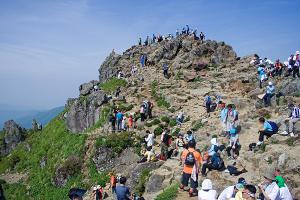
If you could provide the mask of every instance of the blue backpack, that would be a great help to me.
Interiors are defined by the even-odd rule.
[[[275,132],[273,133],[277,133],[279,128],[278,127],[276,123],[271,121],[268,121],[268,122],[271,126],[273,131]]]

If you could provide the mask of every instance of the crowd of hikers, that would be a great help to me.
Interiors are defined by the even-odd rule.
[[[190,28],[188,24],[181,29],[182,30],[177,29],[175,35],[168,33],[170,34],[165,35],[157,34],[153,34],[152,37],[148,36],[146,37],[144,41],[140,37],[138,40],[138,45],[142,45],[147,46],[152,44],[159,43],[165,40],[170,40],[176,37],[185,36],[191,36],[196,40],[200,40],[202,43],[205,39],[205,34],[202,32],[200,32],[199,36],[198,36],[196,27],[195,29]]]
[[[242,159],[239,156],[242,145],[239,140],[240,129],[241,130],[238,111],[235,105],[231,103],[226,104],[219,95],[212,96],[208,94],[204,97],[204,105],[208,118],[211,112],[219,112],[222,133],[219,136],[213,135],[210,140],[210,145],[200,150],[195,133],[191,130],[184,132],[180,130],[174,134],[174,130],[166,127],[158,138],[149,130],[145,130],[146,135],[142,140],[141,157],[138,163],[149,162],[154,162],[160,160],[175,159],[179,160],[179,165],[183,167],[180,188],[182,190],[187,191],[190,197],[197,196],[199,200],[226,200],[230,199],[243,200],[252,200],[256,199],[267,200],[293,200],[292,196],[279,169],[267,170],[263,176],[264,180],[261,184],[256,185],[252,184],[241,177],[237,180],[236,184],[226,188],[218,195],[216,191],[213,187],[213,181],[205,177],[213,170],[227,173],[233,176],[239,176],[247,171]],[[291,55],[286,62],[281,62],[278,58],[274,64],[269,58],[260,59],[257,55],[249,64],[256,66],[258,75],[259,85],[261,89],[265,86],[265,91],[262,97],[265,107],[271,107],[272,97],[282,95],[276,92],[276,88],[273,82],[283,76],[287,77],[292,75],[295,78],[300,77],[299,72],[300,63],[299,51]],[[145,99],[141,104],[138,111],[129,113],[124,112],[116,106],[109,118],[112,132],[131,131],[138,127],[138,121],[143,123],[148,119],[152,118],[153,103]],[[114,173],[110,173],[110,189],[116,200],[125,200],[129,199],[138,200],[144,199],[141,194],[131,194],[129,187],[126,186],[126,177],[119,176]],[[264,144],[265,139],[279,132],[279,126],[274,122],[261,117],[257,121],[258,125],[257,142],[249,144],[249,151],[252,151]],[[289,111],[287,117],[284,121],[285,131],[279,134],[285,135],[296,136],[295,125],[300,119],[300,105],[288,104]],[[187,24],[181,31],[176,30],[176,37],[183,35],[189,35],[194,37],[194,39],[203,41],[206,37],[202,31],[197,37],[197,29],[192,30]],[[165,36],[153,34],[151,39],[148,35],[144,43],[139,37],[139,45],[145,45],[145,46],[174,38],[172,34]],[[177,128],[181,128],[186,116],[182,110],[175,117]],[[94,191],[95,199],[103,199],[103,192],[101,186],[95,186]],[[139,61],[142,69],[148,64],[147,54],[142,54]],[[162,69],[164,77],[168,79],[168,64],[164,63]],[[200,187],[198,178],[200,174],[204,178]],[[137,66],[132,66],[131,73],[135,74],[137,70]],[[116,77],[120,79],[124,77],[121,70]],[[121,90],[117,88],[115,97],[119,97]],[[227,159],[227,167],[225,164],[224,159]],[[220,139],[224,143],[219,143]]]

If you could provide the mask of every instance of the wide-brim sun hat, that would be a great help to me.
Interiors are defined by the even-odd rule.
[[[300,51],[296,51],[295,55],[296,53],[296,55],[300,54]]]
[[[212,183],[210,179],[205,179],[202,183],[202,190],[211,190],[212,188]]]

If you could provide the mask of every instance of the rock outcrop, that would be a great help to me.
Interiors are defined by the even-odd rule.
[[[101,106],[106,103],[107,103],[107,97],[106,95],[103,91],[99,90],[98,91],[94,91],[90,94],[87,96],[81,96],[78,98],[74,99],[70,99],[67,104],[68,110],[68,111],[65,115],[66,119],[66,123],[69,130],[74,133],[82,132],[88,128],[94,125],[99,119],[101,111]]]
[[[18,125],[15,121],[11,120],[4,122],[4,127],[3,131],[4,136],[2,140],[0,146],[1,144],[0,155],[3,156],[9,154],[17,145],[19,143],[25,139],[26,130]]]

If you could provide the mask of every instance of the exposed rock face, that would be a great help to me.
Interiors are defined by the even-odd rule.
[[[164,162],[162,161],[157,161],[159,162],[142,163],[138,164],[131,172],[130,176],[127,182],[127,184],[130,188],[134,188],[138,183],[139,179],[140,176],[143,171],[143,170],[147,169],[151,171],[152,171],[160,167]]]
[[[25,139],[25,136],[26,130],[18,125],[15,121],[11,120],[4,122],[4,138],[1,145],[1,150],[0,155],[3,156],[9,154],[17,145],[19,143]]]
[[[294,81],[289,81],[284,84],[283,83],[280,91],[280,92],[284,93],[282,94],[286,96],[290,96],[299,95],[300,93],[300,82],[297,80],[292,80]]]
[[[56,168],[54,177],[53,178],[53,185],[58,186],[56,187],[61,187],[65,186],[69,178],[73,175],[80,171],[82,164],[80,158],[77,156],[72,155],[68,157],[64,163],[60,165]]]
[[[101,105],[102,105],[108,101],[104,92],[100,90],[98,90],[87,96],[69,100],[68,104],[69,108],[69,110],[66,114],[66,123],[69,130],[74,133],[79,132],[81,132],[94,125],[99,119],[101,109]]]
[[[91,93],[94,87],[95,86],[99,84],[99,81],[93,80],[87,83],[85,83],[79,86],[80,95],[86,96],[87,95]]]
[[[122,70],[124,74],[129,74],[133,64],[138,65],[142,54],[146,54],[149,65],[155,66],[160,69],[164,63],[169,64],[174,69],[184,68],[186,69],[194,65],[196,70],[200,70],[206,67],[208,63],[219,64],[226,62],[232,62],[236,60],[236,55],[231,46],[227,45],[223,42],[219,42],[207,40],[203,44],[199,41],[197,41],[189,37],[181,37],[171,40],[165,41],[145,47],[138,46],[134,46],[126,51],[125,51],[123,55],[117,55],[113,51],[105,60],[99,69],[99,78],[100,82],[104,82],[117,74],[117,70]]]

